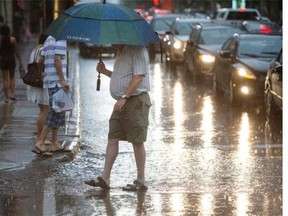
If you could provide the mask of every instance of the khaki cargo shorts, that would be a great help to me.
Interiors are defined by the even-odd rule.
[[[109,128],[108,139],[117,139],[130,142],[131,143],[136,143],[145,142],[147,137],[147,131],[149,123],[149,110],[151,106],[150,98],[148,93],[142,93],[142,94],[128,98],[121,112],[113,112],[110,118],[109,123]]]

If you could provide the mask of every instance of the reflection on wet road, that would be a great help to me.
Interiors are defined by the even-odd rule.
[[[151,67],[151,90],[150,94],[152,102],[148,140],[146,144],[147,152],[147,182],[149,186],[149,191],[145,196],[145,204],[136,203],[146,209],[142,213],[158,215],[281,215],[282,187],[282,139],[275,143],[269,144],[265,138],[265,112],[261,106],[236,107],[232,108],[227,105],[224,99],[214,94],[211,80],[207,79],[203,84],[193,84],[180,69],[173,73],[166,70],[164,64],[154,63]],[[89,87],[91,95],[83,99],[83,109],[89,108],[83,117],[84,143],[89,146],[87,152],[83,151],[80,161],[94,164],[83,168],[87,178],[100,174],[103,164],[105,150],[108,119],[114,103],[108,92],[108,85],[109,79],[104,78],[101,92],[93,92],[94,87]],[[117,192],[121,186],[132,181],[135,177],[135,168],[132,147],[123,141],[113,170],[111,182]],[[131,213],[130,205],[118,207],[117,202],[122,196],[126,203],[135,203],[135,194],[127,194],[123,192],[114,194],[112,189],[110,193],[110,200],[119,215],[132,215],[137,211],[135,205]],[[86,86],[95,85],[95,82],[91,83],[91,75],[96,76],[95,72],[81,76],[82,91],[87,93]],[[113,60],[107,58],[106,63],[112,68]],[[89,63],[85,62],[87,69]]]
[[[0,214],[20,215],[29,212],[21,215],[129,215],[184,216],[231,215],[235,216],[252,215],[282,215],[282,129],[277,122],[267,122],[263,107],[256,105],[230,108],[223,97],[214,95],[213,85],[210,79],[206,79],[201,83],[194,84],[185,76],[183,68],[179,67],[173,72],[166,69],[165,64],[155,63],[151,64],[151,90],[150,94],[152,105],[149,119],[150,123],[146,145],[146,178],[149,189],[146,193],[122,191],[121,187],[133,181],[136,175],[132,145],[121,141],[119,154],[112,171],[110,191],[91,188],[84,184],[84,180],[94,178],[101,174],[104,163],[108,129],[108,121],[115,102],[111,97],[109,91],[109,78],[101,75],[101,91],[96,91],[97,74],[94,70],[98,60],[78,58],[76,64],[79,71],[81,126],[81,150],[75,159],[68,163],[52,162],[48,163],[45,159],[29,165],[25,170],[33,171],[33,176],[23,173],[0,183],[10,192],[1,196],[1,202],[5,208],[0,209]],[[103,58],[107,68],[112,69],[114,60],[110,58]],[[20,180],[24,186],[20,188],[12,188],[19,180],[19,176],[30,176]],[[8,179],[5,175],[1,179]],[[41,168],[45,164],[46,169]]]

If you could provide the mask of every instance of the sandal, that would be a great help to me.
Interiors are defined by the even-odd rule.
[[[148,187],[146,186],[141,182],[137,180],[136,180],[132,183],[134,184],[128,184],[124,187],[121,189],[128,191],[141,191],[143,192],[148,190]]]
[[[58,147],[54,149],[52,147],[51,152],[59,152],[64,151],[65,148],[62,146],[60,147]]]
[[[41,150],[36,148],[36,149],[31,150],[32,152],[43,156],[53,156],[53,153],[48,151],[43,151]]]
[[[86,184],[93,187],[99,187],[105,189],[110,189],[110,186],[108,185],[107,184],[103,178],[101,177],[97,177],[98,182],[97,182],[94,180],[85,181],[85,185]]]
[[[35,148],[32,150],[30,150],[34,153],[39,154],[43,156],[51,156],[54,154],[52,152],[45,149],[43,149],[40,147],[35,145]]]

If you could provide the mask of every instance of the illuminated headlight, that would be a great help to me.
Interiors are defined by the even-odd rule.
[[[202,62],[207,63],[213,63],[215,61],[215,57],[211,55],[205,54],[201,55],[199,55],[199,58]]]
[[[242,86],[240,90],[243,94],[249,94],[249,88],[246,86]]]
[[[180,41],[175,41],[173,45],[174,48],[176,49],[180,49],[182,46],[182,42]]]
[[[244,78],[249,79],[256,79],[256,77],[253,73],[249,71],[244,69],[245,68],[239,68],[238,71],[238,75]]]

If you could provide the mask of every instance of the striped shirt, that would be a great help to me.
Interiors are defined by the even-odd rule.
[[[54,60],[55,55],[61,55],[62,70],[65,80],[67,79],[66,75],[67,61],[67,45],[66,41],[60,40],[62,41],[57,41],[51,36],[49,36],[46,40],[44,44],[43,50],[41,53],[42,57],[43,55],[45,59],[44,66],[44,71],[43,88],[53,88],[57,86],[62,87],[60,80],[55,67]]]
[[[136,90],[132,95],[138,95],[144,92],[148,92],[150,90],[149,69],[149,58],[148,53],[146,47],[140,46],[124,46],[122,50],[120,55],[117,56],[114,65],[113,72],[111,76],[110,85],[110,93],[113,98],[117,100],[123,95],[124,95],[127,88],[132,79],[136,75],[143,75],[145,76],[139,86]]]

